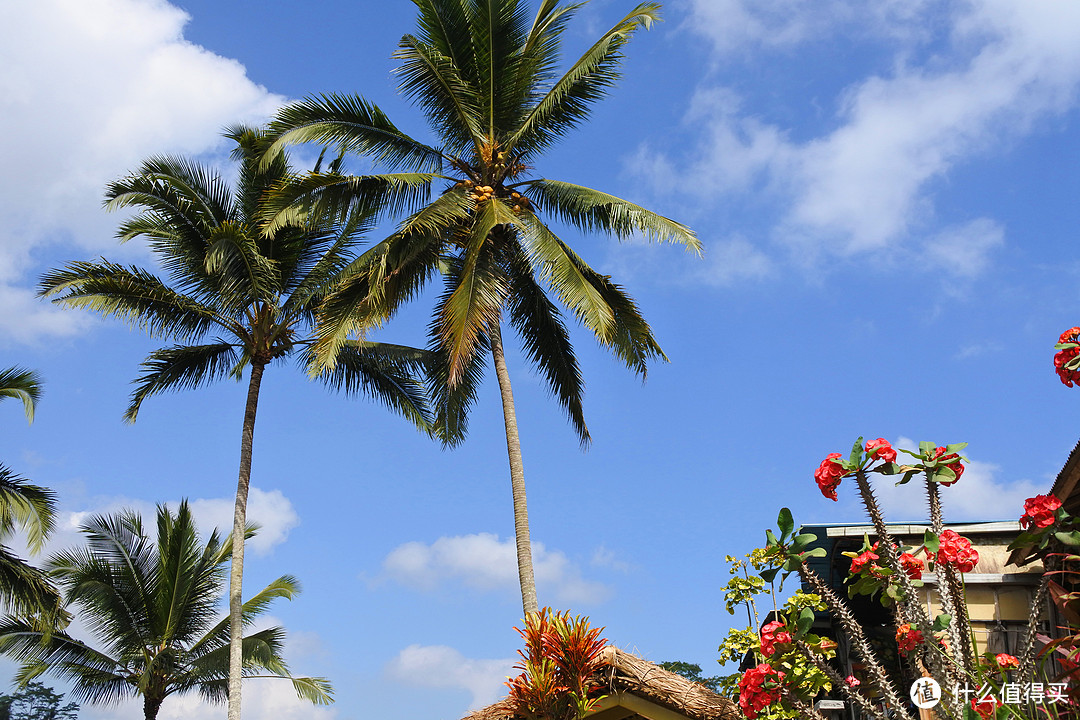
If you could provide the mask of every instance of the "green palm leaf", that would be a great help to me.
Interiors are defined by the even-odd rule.
[[[41,395],[41,378],[36,372],[26,369],[15,367],[10,368],[0,369],[0,400],[7,398],[14,398],[22,401],[28,422],[33,422],[35,406]]]
[[[234,372],[239,360],[235,347],[231,343],[220,341],[213,344],[189,346],[173,346],[153,351],[141,365],[145,372],[135,382],[136,388],[131,397],[131,401],[125,413],[125,418],[129,423],[136,420],[143,401],[149,397],[168,391],[192,389],[209,384]]]

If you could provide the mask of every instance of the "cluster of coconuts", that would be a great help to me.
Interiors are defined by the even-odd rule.
[[[525,209],[531,209],[531,203],[528,198],[515,191],[505,194],[505,189],[500,187],[498,191],[490,185],[476,185],[472,180],[465,180],[456,184],[455,187],[462,187],[471,188],[471,193],[476,203],[480,204],[496,196],[507,197],[514,203],[512,209],[514,213],[518,213]]]

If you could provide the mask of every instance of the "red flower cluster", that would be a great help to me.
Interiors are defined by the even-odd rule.
[[[765,624],[761,631],[761,651],[764,656],[771,657],[775,654],[775,644],[779,643],[784,644],[793,642],[792,635],[787,631],[784,623],[776,621]]]
[[[862,684],[857,678],[852,675],[850,675],[845,678],[845,683],[850,687],[858,687]]]
[[[878,439],[867,442],[865,448],[871,459],[892,463],[896,460],[897,454],[896,450],[891,447],[890,443],[883,438]]]
[[[847,472],[840,463],[833,461],[841,458],[841,453],[830,453],[815,472],[814,477],[824,497],[837,501],[836,489]]]
[[[1039,495],[1025,500],[1025,513],[1020,519],[1020,523],[1025,529],[1029,529],[1033,526],[1040,528],[1045,528],[1054,524],[1056,511],[1062,506],[1062,502],[1056,497],[1052,495]]]
[[[899,561],[902,568],[911,580],[921,580],[924,568],[924,564],[923,560],[909,553],[902,553],[899,557]]]
[[[996,664],[1003,669],[1017,669],[1020,665],[1018,658],[1014,656],[1004,653],[995,655]]]
[[[739,705],[746,718],[753,720],[760,711],[777,702],[780,696],[779,688],[786,673],[774,669],[770,665],[762,663],[756,667],[746,671],[738,683],[739,693]]]
[[[920,630],[914,629],[910,624],[906,623],[899,626],[896,633],[896,641],[901,652],[905,654],[914,650],[920,644],[924,641],[924,637]]]
[[[1056,371],[1062,383],[1069,387],[1073,387],[1075,383],[1080,383],[1080,370],[1069,370],[1064,367],[1069,361],[1080,355],[1080,348],[1070,348],[1061,350],[1054,355],[1054,362]],[[1075,343],[1080,342],[1080,327],[1074,327],[1065,331],[1059,338],[1059,343]]]
[[[952,565],[962,573],[971,572],[978,562],[979,558],[978,552],[972,548],[970,541],[947,528],[941,534],[939,540],[939,548],[936,558],[936,563]]]
[[[870,550],[865,551],[852,559],[850,570],[850,574],[859,574],[869,562],[872,572],[875,565],[874,561],[880,559],[878,555],[874,552],[877,548],[877,543],[875,543]]]
[[[965,468],[959,460],[959,456],[955,453],[945,454],[947,448],[941,447],[937,447],[932,459],[939,460],[951,460],[956,459],[957,461],[946,466],[955,473],[955,479],[947,481],[940,481],[940,484],[948,486],[956,482],[963,475]]]
[[[988,699],[980,702],[976,699],[971,699],[971,708],[979,715],[982,720],[992,720],[995,716],[999,703],[992,699]]]

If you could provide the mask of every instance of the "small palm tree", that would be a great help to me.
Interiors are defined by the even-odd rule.
[[[64,600],[95,636],[95,642],[84,642],[61,630],[43,630],[17,616],[0,620],[0,651],[22,663],[15,680],[25,684],[47,671],[72,683],[72,694],[83,702],[111,704],[142,695],[145,720],[154,720],[166,696],[198,690],[207,701],[223,702],[227,694],[230,637],[228,616],[219,620],[217,606],[224,589],[226,564],[231,552],[231,542],[221,542],[216,530],[203,545],[186,501],[174,513],[162,505],[157,508],[157,541],[147,535],[139,515],[131,511],[89,518],[81,527],[88,545],[53,555],[45,566],[61,587]],[[292,678],[281,654],[284,631],[276,626],[242,638],[244,676],[290,679],[300,696],[319,704],[331,703],[332,689],[323,678]],[[249,625],[277,598],[291,599],[299,591],[296,579],[283,575],[242,605],[244,625]]]
[[[440,143],[433,147],[402,133],[379,108],[359,97],[332,96],[310,99],[284,108],[270,127],[278,143],[319,142],[372,157],[392,171],[427,172],[432,181],[446,181],[442,195],[404,220],[396,233],[357,259],[324,307],[317,354],[325,367],[334,367],[352,334],[389,316],[439,270],[446,280],[430,328],[432,349],[438,352],[431,384],[438,414],[436,428],[445,443],[454,444],[464,438],[467,416],[490,354],[500,387],[512,485],[519,572],[524,610],[528,615],[538,610],[532,567],[522,456],[510,378],[504,355],[502,328],[508,320],[568,416],[584,446],[590,439],[582,408],[583,380],[557,299],[630,369],[644,376],[649,361],[665,357],[633,299],[608,276],[595,271],[547,225],[551,219],[563,221],[583,231],[606,233],[621,239],[639,235],[701,251],[698,239],[689,228],[618,197],[572,183],[544,178],[533,172],[533,163],[565,134],[588,118],[592,107],[616,81],[623,48],[635,31],[658,20],[659,4],[643,2],[603,35],[560,75],[560,45],[567,23],[584,3],[564,5],[558,0],[542,0],[532,21],[526,0],[413,0],[419,9],[418,34],[404,36],[399,44],[401,91],[421,106]],[[345,178],[330,174],[309,180],[308,189],[348,195]],[[385,182],[413,182],[415,175],[383,175]]]
[[[121,225],[118,235],[122,242],[143,237],[170,278],[166,281],[145,270],[106,262],[76,262],[42,277],[39,293],[69,307],[86,308],[125,320],[154,337],[171,338],[182,343],[151,352],[144,364],[125,417],[134,422],[144,399],[166,391],[197,388],[227,376],[239,380],[250,367],[242,430],[234,519],[230,600],[233,644],[229,694],[229,719],[239,720],[241,688],[240,621],[246,516],[257,406],[265,367],[292,358],[308,366],[312,327],[322,301],[351,260],[364,232],[375,219],[382,198],[401,184],[378,182],[365,201],[331,214],[320,202],[278,213],[272,226],[265,221],[266,208],[274,196],[300,181],[281,151],[267,153],[267,139],[261,130],[238,126],[226,134],[236,145],[233,155],[240,165],[235,191],[208,169],[182,158],[164,157],[150,159],[134,174],[107,187],[108,208],[136,207],[144,211]],[[415,379],[426,354],[411,348],[359,340],[345,346],[334,371],[320,375],[321,381],[348,394],[365,392],[426,430],[431,422],[422,382]]]
[[[50,490],[35,485],[13,473],[6,465],[0,463],[0,542],[4,541],[18,528],[22,529],[32,553],[40,551],[48,534],[53,529],[55,514],[55,495]],[[55,607],[58,599],[55,590],[41,572],[13,553],[6,545],[0,544],[0,597],[11,609],[21,612],[48,612]],[[22,401],[27,420],[32,422],[36,403],[41,395],[40,377],[32,371],[19,368],[0,369],[0,399],[15,398]]]

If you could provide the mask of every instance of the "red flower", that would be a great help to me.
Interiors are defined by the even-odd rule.
[[[876,549],[876,545],[872,548],[864,552],[852,559],[850,571],[852,575],[861,573],[867,563],[874,565],[872,561],[880,559],[878,555],[872,551]]]
[[[751,720],[756,717],[757,713],[778,701],[780,696],[779,689],[786,673],[776,670],[767,664],[763,663],[756,667],[746,671],[738,683],[739,691],[739,705],[745,716]]]
[[[1020,665],[1018,658],[1014,656],[1004,653],[995,655],[995,659],[998,666],[1004,669],[1017,669]]]
[[[915,629],[909,624],[905,623],[899,626],[896,633],[896,640],[901,651],[905,654],[914,650],[920,644],[925,640],[920,630]]]
[[[878,439],[867,442],[865,448],[866,452],[870,455],[871,459],[880,460],[891,463],[896,461],[897,454],[896,450],[891,447],[890,443],[883,438]]]
[[[944,466],[952,470],[955,474],[955,478],[951,480],[944,480],[938,482],[942,485],[950,485],[956,482],[963,475],[965,468],[959,460],[959,456],[955,453],[945,454],[947,448],[941,447],[937,447],[931,459],[946,461],[955,459],[957,461]]]
[[[1080,383],[1080,369],[1072,370],[1066,369],[1065,365],[1080,354],[1080,348],[1069,348],[1061,350],[1055,354],[1054,359],[1055,369],[1062,383],[1069,387],[1073,387],[1075,383]],[[1059,344],[1080,342],[1080,327],[1074,327],[1065,331],[1059,338]]]
[[[775,644],[779,643],[783,644],[792,642],[792,636],[786,629],[786,625],[778,620],[765,624],[761,631],[761,650],[763,655],[767,657],[772,657],[775,653]]]
[[[975,699],[971,699],[971,708],[984,720],[992,720],[996,713],[997,708],[999,704],[994,699],[988,699],[981,702]]]
[[[847,472],[840,463],[833,461],[841,458],[841,453],[830,453],[815,472],[814,476],[824,497],[837,501],[836,489]]]
[[[1052,495],[1038,495],[1026,500],[1024,505],[1025,513],[1020,519],[1022,526],[1029,530],[1032,526],[1040,528],[1045,528],[1054,524],[1056,511],[1062,506],[1062,502],[1056,497]]]
[[[853,687],[858,687],[862,684],[855,676],[850,675],[845,678],[845,682],[848,686]]]
[[[939,548],[936,558],[936,563],[946,565],[953,565],[958,570],[963,573],[972,571],[978,562],[979,558],[978,552],[972,548],[970,541],[947,528],[941,534],[939,541]]]
[[[909,553],[902,553],[899,557],[899,561],[903,570],[911,580],[921,580],[924,567],[924,561]]]

